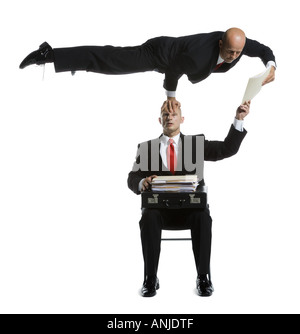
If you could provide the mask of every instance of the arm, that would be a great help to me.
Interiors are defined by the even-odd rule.
[[[269,76],[266,78],[262,85],[264,85],[271,82],[275,80],[275,76],[276,64],[275,57],[272,50],[267,46],[256,41],[247,38],[246,40],[246,44],[243,51],[244,54],[251,57],[258,57],[261,59],[265,66],[272,66]]]
[[[172,91],[174,96],[178,83],[178,81],[181,77],[184,74],[171,68],[167,69],[165,73],[165,77],[164,81],[163,86],[166,90],[167,91]]]
[[[165,72],[165,76],[163,88],[164,86],[168,100],[173,101],[174,99],[177,103],[176,98],[176,91],[178,83],[178,81],[182,76],[183,74],[187,74],[192,72],[195,71],[196,66],[193,60],[188,54],[184,53],[179,53],[174,59]],[[175,105],[172,106],[175,107]]]
[[[250,39],[249,40],[247,37],[245,46],[243,52],[246,55],[250,57],[258,57],[261,59],[265,66],[267,66],[268,61],[272,61],[276,64],[275,57],[273,53],[273,52],[269,47],[254,40]]]
[[[151,182],[154,177],[157,175],[153,175],[149,176],[150,171],[146,170],[141,170],[141,166],[140,164],[141,160],[141,156],[142,144],[139,144],[135,161],[133,165],[132,171],[128,174],[127,184],[128,184],[129,189],[131,189],[134,193],[139,194],[143,191],[148,190],[151,186]]]
[[[131,189],[134,193],[139,194],[140,194],[140,192],[139,185],[141,180],[147,177],[148,176],[144,173],[146,172],[142,172],[139,167],[140,161],[140,145],[139,143],[136,157],[132,170],[128,175],[127,183],[130,190]]]
[[[181,74],[177,74],[169,70],[165,72],[165,78],[163,87],[166,89],[166,93],[168,101],[172,101],[171,102],[170,110],[172,111],[175,110],[176,104],[176,103],[180,103],[176,100],[176,90],[179,78],[183,75]]]
[[[236,128],[232,125],[230,129],[228,134],[224,140],[225,141],[211,141],[205,140],[204,147],[204,160],[209,161],[215,161],[230,157],[234,155],[238,152],[240,145],[247,133],[247,130],[240,130]],[[239,121],[243,121],[245,117],[249,114],[250,104],[250,100],[237,108],[235,118]]]

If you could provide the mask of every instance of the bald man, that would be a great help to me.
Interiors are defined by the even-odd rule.
[[[175,105],[176,97],[176,92],[178,81],[183,74],[187,75],[190,82],[197,83],[205,79],[212,73],[221,73],[226,72],[237,64],[243,54],[252,57],[259,57],[267,67],[272,66],[270,73],[263,84],[269,83],[275,79],[275,56],[270,48],[254,40],[247,38],[242,30],[238,28],[230,28],[225,32],[219,31],[180,37],[158,37],[148,40],[142,45],[130,47],[100,46],[85,46],[65,48],[53,48],[45,41],[38,49],[29,54],[20,64],[21,69],[33,64],[42,64],[54,62],[56,72],[72,71],[73,75],[77,71],[82,70],[106,74],[118,75],[149,71],[156,71],[165,74],[164,87],[169,100]]]

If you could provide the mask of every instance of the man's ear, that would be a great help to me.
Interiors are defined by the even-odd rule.
[[[161,117],[158,118],[160,124],[162,124],[161,119]]]
[[[181,123],[180,121],[181,125],[184,121],[184,117],[181,117]]]
[[[223,45],[223,41],[221,40],[219,40],[219,48],[221,49]]]

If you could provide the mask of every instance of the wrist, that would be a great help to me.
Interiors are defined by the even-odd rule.
[[[244,123],[243,119],[239,119],[236,117],[235,116],[233,123],[234,128],[239,131],[242,132],[243,132],[243,123]]]
[[[173,98],[177,97],[176,96],[176,91],[170,91],[166,90],[166,94],[168,98],[168,99],[172,97]]]

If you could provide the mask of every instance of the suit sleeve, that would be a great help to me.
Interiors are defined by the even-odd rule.
[[[163,87],[168,91],[176,91],[178,83],[178,81],[183,74],[174,72],[173,71],[168,69],[165,74],[165,77]]]
[[[138,188],[139,184],[140,181],[144,178],[150,175],[148,171],[148,173],[140,170],[139,166],[140,164],[140,153],[139,155],[140,149],[140,145],[139,143],[135,161],[133,165],[132,171],[129,172],[127,182],[129,189],[133,191],[136,194],[140,194],[140,192]]]
[[[192,58],[186,53],[179,53],[173,60],[168,67],[165,72],[165,77],[163,87],[168,91],[176,91],[177,85],[178,85],[178,81],[184,73],[185,74],[194,73],[196,66]]]
[[[272,50],[269,47],[254,40],[248,39],[247,37],[245,46],[243,52],[246,55],[250,57],[259,57],[265,65],[270,61],[274,61],[276,64],[275,57]]]
[[[209,161],[216,161],[233,156],[237,153],[242,142],[247,133],[248,132],[244,129],[243,133],[235,129],[233,125],[232,125],[224,141],[213,141],[205,140],[204,145],[204,160]]]

